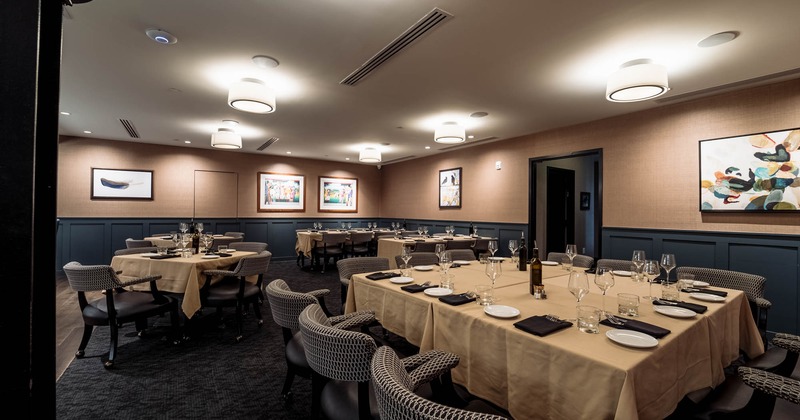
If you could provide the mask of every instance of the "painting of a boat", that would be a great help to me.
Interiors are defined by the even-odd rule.
[[[120,181],[116,181],[105,178],[101,178],[101,184],[106,187],[117,189],[125,189],[129,187],[130,186],[130,182]]]

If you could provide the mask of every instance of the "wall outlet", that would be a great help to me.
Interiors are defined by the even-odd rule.
[[[502,164],[502,162],[501,161],[497,161],[496,160],[495,165],[496,170],[501,170]]]

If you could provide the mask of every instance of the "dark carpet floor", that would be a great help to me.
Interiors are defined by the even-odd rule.
[[[281,328],[272,320],[269,303],[265,300],[262,306],[263,326],[259,329],[251,312],[245,319],[243,341],[235,343],[233,325],[227,323],[227,328],[220,328],[213,310],[207,310],[200,319],[199,334],[176,346],[166,339],[168,318],[157,318],[146,337],[137,337],[132,324],[120,329],[120,341],[114,367],[106,370],[101,363],[107,355],[109,338],[107,327],[96,328],[84,357],[73,361],[56,384],[56,406],[58,419],[180,419],[193,418],[268,419],[304,419],[310,417],[310,380],[298,377],[294,379],[292,403],[285,404],[280,394],[286,371]],[[340,284],[336,270],[329,270],[324,274],[301,269],[292,261],[272,261],[265,282],[278,278],[284,279],[294,291],[305,291],[326,288],[332,292],[326,297],[326,304],[333,314],[341,314]],[[398,346],[406,346],[410,352],[414,348],[398,337],[390,337]],[[232,320],[232,309],[225,314]]]

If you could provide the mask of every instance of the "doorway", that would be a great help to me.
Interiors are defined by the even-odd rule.
[[[575,243],[575,170],[547,166],[546,177],[546,243],[547,247],[543,256],[550,252],[563,252],[567,244]]]

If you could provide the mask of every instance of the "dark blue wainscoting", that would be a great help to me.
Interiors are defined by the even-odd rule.
[[[604,258],[629,259],[634,249],[644,249],[649,259],[658,259],[663,252],[675,254],[678,266],[691,266],[708,267],[738,271],[762,275],[767,279],[766,297],[773,304],[769,311],[768,328],[770,332],[786,332],[797,334],[800,330],[800,235],[755,234],[693,231],[677,231],[613,228],[604,228],[602,235],[602,254]]]

